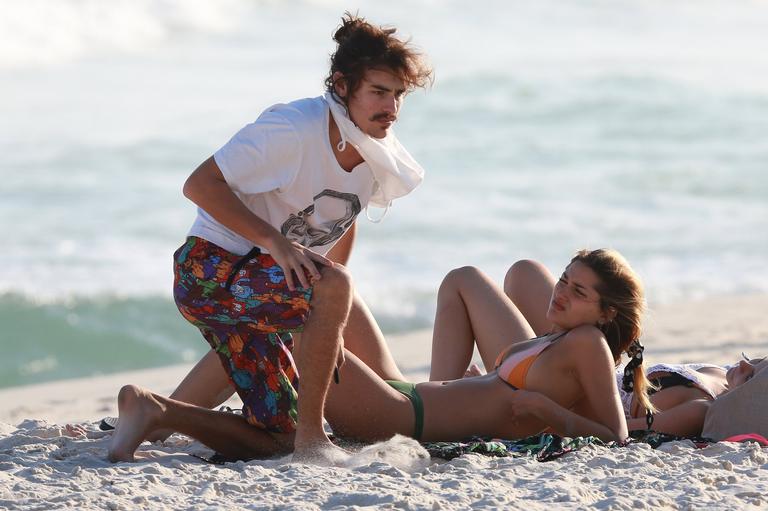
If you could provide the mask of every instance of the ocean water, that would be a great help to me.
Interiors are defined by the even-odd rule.
[[[331,35],[344,9],[357,9],[375,22],[393,24],[428,54],[437,72],[434,88],[408,96],[395,131],[428,172],[423,187],[395,204],[381,225],[360,220],[358,242],[350,265],[359,290],[388,334],[431,326],[437,287],[446,271],[471,263],[499,280],[514,260],[535,257],[559,272],[577,248],[607,246],[621,250],[645,279],[651,303],[698,299],[717,294],[768,293],[768,63],[761,49],[768,47],[768,3],[756,1],[503,0],[472,2],[426,0],[374,2],[228,0],[224,2],[35,0],[5,4],[0,25],[0,224],[4,238],[0,258],[0,387],[195,360],[205,349],[204,341],[177,313],[171,299],[171,257],[194,219],[194,208],[180,193],[185,177],[237,130],[273,103],[320,94],[332,46]]]

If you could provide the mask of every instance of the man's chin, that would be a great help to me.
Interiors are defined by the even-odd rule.
[[[372,130],[367,133],[370,137],[378,139],[382,139],[386,137],[388,133],[389,129],[379,129],[374,131]]]
[[[371,137],[381,139],[386,137],[389,131],[394,124],[394,120],[383,122],[381,121],[372,123],[369,134]]]

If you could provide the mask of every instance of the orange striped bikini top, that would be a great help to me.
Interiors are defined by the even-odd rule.
[[[567,330],[554,336],[549,341],[536,343],[529,347],[510,354],[509,351],[516,347],[516,342],[500,353],[496,360],[494,365],[498,376],[505,382],[518,389],[524,389],[527,374],[531,366],[538,356],[555,342],[567,333]],[[551,334],[530,339],[533,340],[545,337]]]

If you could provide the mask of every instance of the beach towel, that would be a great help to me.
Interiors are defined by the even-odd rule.
[[[623,447],[633,443],[648,443],[652,448],[656,448],[665,443],[673,441],[691,440],[697,448],[702,448],[715,443],[714,439],[701,437],[683,437],[646,430],[630,431],[630,437],[623,442],[604,442],[595,436],[579,437],[563,437],[553,434],[545,433],[515,440],[494,439],[481,437],[475,437],[462,442],[423,442],[422,444],[433,458],[449,460],[468,453],[473,453],[497,457],[520,456],[531,456],[542,462],[554,460],[570,452],[582,449],[589,445],[611,448]]]

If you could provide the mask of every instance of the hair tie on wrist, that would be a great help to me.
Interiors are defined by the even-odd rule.
[[[625,392],[632,392],[634,388],[634,370],[643,363],[643,355],[644,347],[638,340],[634,340],[629,346],[626,351],[630,358],[630,360],[625,367],[622,382],[622,387]]]

